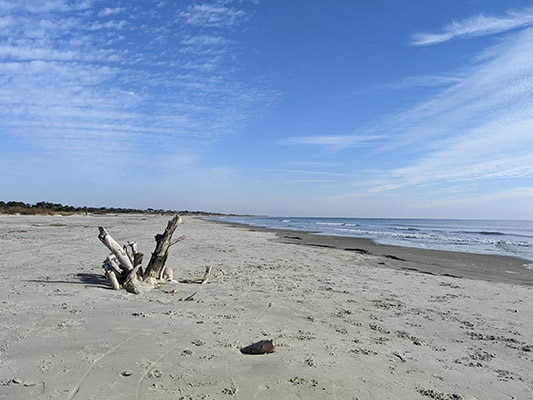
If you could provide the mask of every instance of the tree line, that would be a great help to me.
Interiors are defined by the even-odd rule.
[[[193,215],[229,215],[227,214],[199,211],[195,211],[183,210],[182,211],[157,209],[150,208],[142,209],[107,207],[87,207],[89,206],[78,207],[43,201],[33,204],[17,201],[0,201],[0,214],[11,214],[32,215],[39,214],[43,215],[62,214],[77,214],[81,213],[102,214],[113,213],[130,214],[145,213],[168,214]]]

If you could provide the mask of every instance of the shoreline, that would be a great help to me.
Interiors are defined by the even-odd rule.
[[[383,258],[381,265],[395,269],[413,271],[425,274],[471,279],[486,280],[484,281],[533,286],[533,270],[526,268],[529,260],[517,257],[441,250],[427,249],[379,244],[368,238],[326,235],[305,231],[269,228],[236,222],[206,219],[208,221],[238,227],[244,227],[252,231],[269,232],[276,234],[276,241],[280,243],[331,248]]]

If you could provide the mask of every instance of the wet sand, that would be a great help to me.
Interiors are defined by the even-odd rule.
[[[397,269],[411,270],[423,273],[472,279],[479,279],[496,282],[514,283],[528,285],[533,285],[533,270],[525,268],[529,261],[520,258],[494,255],[477,254],[460,252],[401,247],[395,246],[379,245],[369,239],[318,235],[306,232],[280,231],[276,233],[280,242],[285,243],[299,244],[334,248],[382,257],[389,260],[399,261],[399,263],[383,263]]]
[[[532,399],[533,377],[533,294],[531,272],[524,269],[520,259],[380,246],[368,240],[319,236],[295,231],[273,231],[188,218],[176,233],[188,238],[172,248],[168,261],[177,279],[199,278],[208,264],[214,271],[207,285],[169,284],[141,295],[112,290],[103,277],[101,265],[108,252],[97,239],[98,226],[104,226],[121,244],[134,239],[146,255],[155,247],[154,235],[163,231],[170,217],[150,215],[73,216],[0,216],[0,303],[0,399],[481,399]],[[240,348],[268,338],[274,340],[275,352],[262,355],[241,354]],[[193,301],[181,301],[194,293]]]

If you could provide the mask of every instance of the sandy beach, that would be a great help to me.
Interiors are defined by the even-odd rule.
[[[172,283],[140,295],[112,290],[103,275],[102,262],[110,252],[96,239],[101,225],[119,242],[136,241],[141,251],[149,255],[155,246],[154,235],[163,232],[170,216],[151,215],[0,216],[0,326],[0,399],[185,399],[442,399],[533,399],[533,271],[523,268],[523,259],[379,246],[365,239],[322,237],[299,232],[273,231],[185,217],[176,234],[187,238],[173,247],[166,265],[173,267],[176,280],[202,277],[206,265],[214,270],[207,285]],[[272,339],[276,348],[272,354],[244,355],[238,349],[264,339]],[[192,295],[192,301],[182,301]]]

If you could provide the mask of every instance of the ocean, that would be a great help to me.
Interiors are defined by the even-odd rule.
[[[358,218],[320,218],[298,217],[221,217],[220,220],[270,228],[313,232],[317,234],[369,238],[380,244],[430,249],[510,256],[515,256],[528,260],[527,268],[533,269],[533,221],[503,220],[424,219],[380,219]]]

